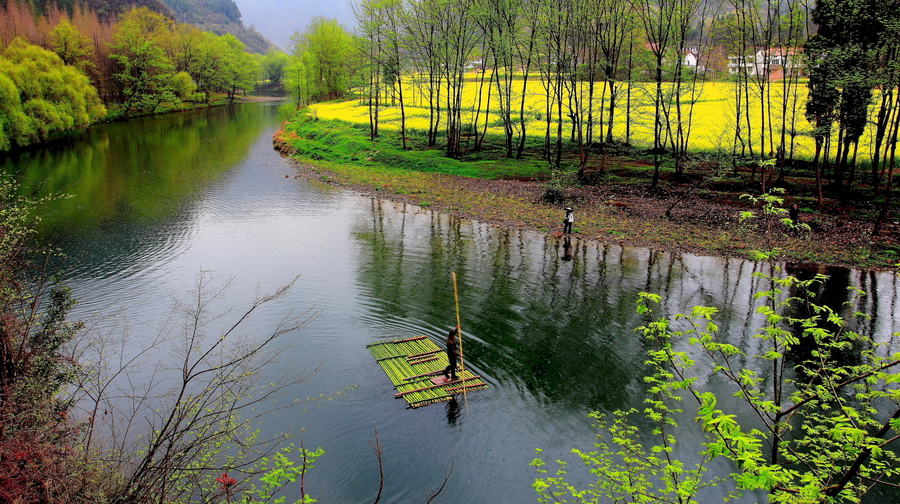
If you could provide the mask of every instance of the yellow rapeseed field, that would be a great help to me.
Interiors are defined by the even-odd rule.
[[[804,116],[807,89],[805,83],[794,86],[784,108],[783,85],[781,81],[768,84],[767,103],[771,103],[766,119],[764,147],[761,151],[761,105],[759,91],[751,89],[749,96],[742,95],[740,99],[751,103],[749,139],[746,116],[741,119],[744,142],[752,142],[753,154],[769,155],[779,142],[781,119],[783,115],[787,118],[787,130],[794,132],[793,142],[789,135],[787,141],[789,153],[798,158],[812,158],[815,146],[809,135],[811,128]],[[733,82],[710,82],[697,85],[696,100],[690,124],[690,151],[731,150],[735,140],[736,105],[738,88]],[[653,83],[636,83],[631,87],[631,143],[641,146],[651,146],[653,139],[653,99],[655,88]],[[485,118],[484,111],[488,109],[488,134],[503,135],[502,126],[497,110],[497,96],[493,92],[489,98],[486,91],[481,98],[481,106],[477,107],[479,84],[471,72],[464,88],[463,109],[463,123],[470,124],[475,116],[476,108],[480,108],[478,116],[479,130],[483,127]],[[528,122],[527,131],[530,136],[543,136],[546,126],[545,106],[546,92],[538,75],[530,76],[525,94],[525,109]],[[311,107],[319,118],[340,120],[368,124],[369,118],[365,99],[316,104]],[[407,128],[423,131],[428,129],[428,112],[423,89],[408,81],[404,85]],[[383,100],[383,107],[380,111],[380,128],[400,129],[400,107],[388,98]],[[617,99],[614,138],[624,141],[626,134],[626,88],[624,84]],[[860,142],[859,155],[862,160],[871,153],[871,131],[867,131]],[[599,121],[603,83],[595,83],[594,120]],[[520,76],[514,86],[516,90],[514,109],[518,109],[523,80]],[[691,96],[684,91],[681,95],[682,110],[686,116]],[[564,133],[568,139],[570,124],[567,117],[564,123]],[[564,115],[568,113],[569,100],[567,95],[564,99]],[[608,92],[603,95],[605,109],[609,96]],[[551,123],[554,132],[556,123]]]

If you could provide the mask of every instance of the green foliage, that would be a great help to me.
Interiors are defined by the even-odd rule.
[[[248,53],[244,52],[244,44],[233,35],[225,34],[220,37],[226,49],[224,56],[224,65],[220,70],[221,84],[230,99],[234,99],[238,90],[250,90],[254,88],[260,72],[260,64]]]
[[[779,255],[778,243],[789,233],[806,233],[811,230],[807,224],[794,222],[789,216],[789,211],[784,206],[784,199],[781,195],[785,192],[783,188],[773,188],[771,192],[756,196],[744,194],[740,198],[751,203],[757,210],[744,211],[739,214],[740,222],[752,230],[761,232],[766,244],[765,250],[756,250],[751,253],[751,260],[764,261],[775,259]]]
[[[282,86],[286,68],[290,62],[291,58],[285,53],[277,49],[271,49],[259,60],[262,73],[262,79],[275,86]]]
[[[66,66],[56,54],[16,38],[0,55],[0,151],[9,149],[15,146],[27,146],[47,139],[56,132],[85,128],[105,115],[105,109],[102,105],[95,89],[91,86],[87,77],[71,66]]]
[[[772,503],[857,502],[877,483],[895,484],[900,475],[900,459],[892,443],[900,438],[900,353],[891,353],[891,343],[879,343],[870,335],[854,330],[865,315],[855,310],[860,292],[851,288],[851,299],[838,309],[819,302],[816,293],[825,278],[822,274],[807,280],[783,275],[773,264],[769,273],[757,272],[756,312],[765,323],[750,336],[755,343],[731,344],[714,321],[717,308],[696,306],[688,313],[652,320],[653,306],[660,302],[659,295],[641,293],[636,311],[648,321],[638,329],[650,347],[644,415],[653,425],[651,446],[647,454],[637,441],[639,430],[629,422],[627,413],[617,412],[611,424],[595,413],[599,432],[594,452],[574,451],[599,479],[585,491],[579,491],[565,481],[564,468],[553,477],[547,476],[539,455],[533,463],[541,475],[534,485],[543,501],[567,502],[563,496],[572,496],[576,502],[594,502],[598,496],[621,502],[631,493],[636,502],[695,502],[700,489],[720,483],[723,478],[706,476],[706,468],[716,459],[727,459],[732,468],[729,478],[736,490],[722,494],[727,501],[745,491],[766,492]],[[685,462],[672,456],[680,428],[676,420],[686,402],[692,406],[704,440],[688,471]],[[774,233],[777,224],[795,230],[778,196],[769,193],[758,197],[747,196],[763,213],[745,212],[741,220],[753,219]],[[718,396],[698,385],[714,378],[729,385],[740,405],[729,411],[721,408]],[[772,261],[777,250],[772,239],[770,250],[757,253],[757,258]],[[605,436],[610,436],[616,449],[605,443]],[[755,348],[750,354],[742,348]]]
[[[716,480],[704,481],[705,466],[700,462],[692,469],[685,469],[678,461],[671,459],[671,452],[676,440],[669,435],[667,446],[648,449],[641,442],[640,429],[629,423],[629,416],[638,413],[633,409],[627,412],[616,411],[612,422],[597,412],[592,412],[590,416],[599,430],[608,433],[609,441],[598,435],[594,451],[571,450],[599,479],[590,489],[581,491],[565,481],[566,465],[565,461],[557,461],[560,467],[553,476],[545,476],[537,479],[533,486],[538,495],[538,502],[569,502],[564,497],[570,495],[578,502],[597,502],[596,498],[601,497],[617,502],[651,503],[656,502],[697,502],[691,498],[703,488],[717,484]],[[534,466],[539,474],[548,474],[540,457],[541,451],[537,450],[538,455],[530,465]]]
[[[187,73],[193,81],[196,90],[203,94],[202,98],[196,96],[193,89],[186,93],[185,83],[178,81],[177,73],[172,87],[182,99],[201,100],[208,102],[214,92],[225,92],[232,101],[239,91],[254,89],[260,72],[259,64],[253,55],[245,52],[243,43],[235,37],[229,34],[219,36],[185,25],[178,25],[167,35],[161,43],[174,65],[176,70]]]
[[[729,460],[735,470],[729,475],[738,491],[766,491],[770,502],[857,502],[874,483],[900,477],[900,461],[890,445],[900,430],[900,425],[893,418],[900,414],[900,395],[895,385],[900,379],[900,354],[888,354],[885,347],[868,336],[850,330],[853,321],[863,316],[849,307],[846,314],[816,302],[813,292],[824,279],[821,275],[810,280],[759,275],[773,287],[757,293],[758,311],[767,323],[751,337],[758,340],[759,350],[750,355],[726,340],[713,320],[717,309],[695,306],[689,314],[654,320],[637,329],[652,347],[649,351],[645,417],[655,425],[649,456],[637,442],[638,429],[627,422],[628,414],[617,412],[611,424],[595,413],[599,430],[612,438],[617,449],[611,449],[599,434],[595,452],[574,451],[599,479],[587,491],[577,492],[560,476],[539,478],[534,486],[544,499],[569,495],[584,503],[600,495],[617,501],[630,492],[638,495],[636,502],[693,502],[700,488],[720,481],[703,477],[709,462],[720,457]],[[683,462],[670,457],[679,427],[674,418],[683,401],[692,404],[705,439],[692,470],[685,470]],[[743,405],[736,412],[719,409],[717,396],[697,386],[698,378],[714,374],[730,384]],[[638,312],[649,316],[659,297],[645,294],[638,301]],[[745,429],[737,419],[751,415],[765,427]],[[544,464],[540,457],[532,464],[540,469]],[[709,361],[709,369],[696,362]]]
[[[62,60],[65,65],[72,66],[84,73],[90,68],[94,66],[91,59],[94,54],[94,47],[89,37],[81,33],[67,19],[62,19],[53,29],[50,33],[50,45],[52,49]]]
[[[173,77],[173,90],[180,99],[184,100],[188,100],[194,97],[197,87],[190,75],[186,72],[178,72]]]
[[[114,75],[124,88],[125,102],[122,107],[126,110],[138,113],[146,111],[153,112],[164,103],[172,103],[177,100],[173,87],[174,64],[165,52],[163,45],[169,35],[169,22],[161,15],[144,8],[130,10],[121,18],[114,37],[112,58],[119,63],[121,70]]]
[[[320,447],[313,451],[308,450],[301,445],[296,451],[300,456],[299,465],[288,457],[295,447],[291,444],[270,457],[261,459],[256,469],[261,474],[260,479],[261,486],[251,485],[250,489],[245,496],[245,502],[251,504],[271,502],[275,504],[283,504],[286,500],[285,496],[274,498],[278,491],[285,487],[290,483],[295,483],[298,477],[303,478],[307,472],[313,468],[315,460],[324,454],[324,450]],[[301,488],[302,497],[293,504],[310,504],[316,502],[317,500],[303,493]]]
[[[353,41],[349,33],[334,19],[314,17],[303,32],[296,32],[291,36],[292,54],[292,63],[288,66],[286,87],[297,99],[298,103],[305,103],[312,99],[318,101],[333,99],[343,95],[347,87],[349,73],[348,60],[353,48]]]

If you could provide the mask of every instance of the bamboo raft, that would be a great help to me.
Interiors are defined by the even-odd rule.
[[[418,408],[426,405],[451,399],[455,394],[470,390],[487,388],[487,384],[478,375],[474,375],[467,370],[462,373],[458,372],[456,381],[434,384],[432,378],[441,376],[448,363],[447,354],[425,335],[420,337],[371,343],[367,347],[379,365],[384,371],[397,391],[394,398],[404,398],[410,408]]]

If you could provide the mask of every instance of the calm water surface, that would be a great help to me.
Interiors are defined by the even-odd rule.
[[[758,266],[745,261],[663,253],[573,240],[570,247],[545,234],[504,230],[407,205],[366,197],[320,183],[293,178],[293,167],[272,149],[271,137],[278,125],[275,105],[262,103],[145,119],[93,128],[89,135],[53,148],[0,161],[7,172],[22,172],[30,180],[74,196],[54,204],[44,232],[58,234],[68,258],[63,268],[79,302],[76,317],[121,310],[135,341],[152,338],[172,307],[172,297],[190,292],[201,270],[234,280],[220,308],[247,306],[257,290],[268,291],[301,275],[290,295],[277,305],[269,305],[245,327],[247,333],[269,330],[287,311],[314,308],[319,314],[305,329],[288,337],[298,345],[281,354],[272,371],[321,368],[291,394],[302,399],[354,387],[339,397],[268,419],[260,427],[268,433],[305,425],[304,445],[326,450],[307,479],[307,491],[325,503],[372,502],[378,488],[378,464],[368,445],[376,428],[383,447],[386,479],[382,502],[425,502],[427,487],[436,488],[452,464],[453,472],[441,502],[492,503],[533,502],[534,448],[544,448],[546,461],[564,457],[572,447],[589,448],[594,435],[586,413],[641,406],[643,345],[633,330],[642,321],[634,314],[635,293],[647,291],[663,294],[662,312],[682,312],[699,303],[721,309],[719,324],[732,342],[752,352],[756,341],[744,336],[759,326],[751,295]],[[468,394],[468,405],[444,403],[408,411],[364,346],[371,341],[427,334],[439,340],[455,320],[450,272],[458,273],[466,361],[491,384],[489,389]],[[869,293],[861,308],[871,315],[870,328],[882,341],[900,329],[892,314],[900,300],[894,275],[835,269],[825,291],[837,303],[850,285]]]

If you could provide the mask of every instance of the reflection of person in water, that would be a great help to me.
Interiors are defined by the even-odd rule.
[[[565,236],[563,244],[563,252],[562,261],[572,261],[571,248],[571,239]]]
[[[459,405],[455,397],[451,397],[451,399],[447,402],[446,411],[447,420],[449,425],[455,425],[458,419],[460,414],[460,410]]]

